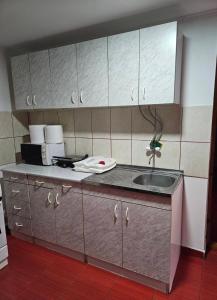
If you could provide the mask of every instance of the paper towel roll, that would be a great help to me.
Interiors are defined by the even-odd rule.
[[[44,129],[47,126],[45,125],[29,125],[30,139],[31,143],[34,144],[41,144],[45,142]]]
[[[63,129],[62,125],[47,125],[45,129],[45,139],[46,143],[51,144],[59,143],[63,143]]]

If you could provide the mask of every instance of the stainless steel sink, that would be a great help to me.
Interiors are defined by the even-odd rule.
[[[175,175],[165,174],[160,174],[150,173],[146,173],[148,174],[143,174],[136,177],[133,181],[135,184],[142,185],[147,186],[145,185],[151,186],[168,188],[172,186],[175,182],[177,178]]]

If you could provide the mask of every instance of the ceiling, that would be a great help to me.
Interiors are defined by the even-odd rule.
[[[0,0],[0,47],[9,47],[26,42],[32,41],[74,30],[131,16],[158,10],[160,14],[161,9],[165,9],[170,7],[177,7],[179,16],[217,9],[217,0],[130,0]],[[170,10],[168,9],[168,18],[169,14]]]

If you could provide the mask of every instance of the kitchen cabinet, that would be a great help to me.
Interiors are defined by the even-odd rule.
[[[29,59],[28,54],[26,54],[17,56],[11,58],[11,63],[12,75],[14,92],[15,106],[17,110],[28,110],[33,108],[32,101],[31,81],[30,74],[29,63]]]
[[[118,266],[122,266],[122,235],[121,212],[121,202],[113,200],[89,195],[83,195],[84,215],[84,225],[85,247],[85,252],[88,256],[96,258],[100,260],[105,261]]]
[[[70,183],[66,184],[55,186],[55,207],[56,229],[56,243],[61,246],[79,252],[84,253],[84,247],[83,224],[83,216],[82,197],[82,193],[77,193]]]
[[[53,194],[52,193],[52,189],[47,188],[38,186],[29,185],[29,192],[31,208],[32,222],[32,226],[33,236],[37,238],[51,243],[55,243],[56,241],[55,217],[54,202]]]
[[[125,106],[138,105],[138,85],[139,63],[139,30],[135,31],[129,32],[108,37],[108,51],[109,73],[109,106]]]
[[[79,98],[79,107],[99,107],[108,106],[108,71],[107,48],[107,38],[101,38],[97,39],[83,42],[77,44],[77,56],[78,76]]]
[[[31,81],[34,108],[38,109],[45,108],[52,108],[53,104],[51,90],[50,68],[49,61],[49,55],[48,50],[44,50],[30,53],[29,56],[30,67]]]
[[[49,50],[50,64],[51,79],[52,89],[52,107],[55,108],[70,108],[78,106],[78,93],[77,70],[76,45],[68,45],[70,46],[65,46],[51,49]]]
[[[165,282],[169,282],[170,249],[171,216],[171,212],[166,210],[129,203],[123,202],[122,205],[123,227],[123,268],[127,269],[140,274]]]
[[[177,103],[179,102],[181,63],[181,41],[178,35],[177,26],[177,22],[173,22],[169,23],[146,28],[140,30],[140,63],[139,86],[139,104],[142,105],[156,104]]]

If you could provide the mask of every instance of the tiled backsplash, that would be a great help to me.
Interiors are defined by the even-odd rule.
[[[20,160],[20,144],[25,141],[29,141],[28,122],[28,114],[24,112],[17,112],[13,113],[9,112],[0,112],[0,165],[2,165],[15,162]]]
[[[67,155],[74,153],[79,154],[87,153],[90,155],[102,155],[114,157],[120,163],[148,166],[148,159],[145,149],[153,136],[153,127],[146,121],[142,117],[138,107],[127,108],[108,108],[63,110],[56,110],[30,113],[30,124],[37,124],[43,123],[48,124],[63,124],[64,128],[64,137]],[[156,159],[156,167],[180,169],[184,170],[185,175],[199,177],[207,178],[208,174],[210,143],[212,112],[212,106],[188,107],[182,107],[175,105],[167,105],[163,106],[157,106],[158,113],[163,121],[164,126],[162,140],[163,144],[161,157]],[[19,142],[17,138],[15,140]]]

